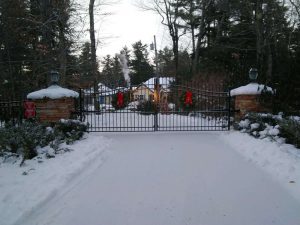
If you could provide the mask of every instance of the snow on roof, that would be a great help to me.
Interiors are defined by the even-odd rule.
[[[99,87],[99,92],[100,96],[110,96],[114,95],[119,92],[127,92],[129,89],[126,87],[118,87],[114,89],[111,89],[107,87],[105,88],[100,89]]]
[[[101,83],[100,84],[99,82],[98,87],[99,92],[109,92],[113,90],[111,89],[105,85]]]
[[[33,92],[28,94],[27,97],[29,99],[42,99],[44,98],[57,99],[65,97],[69,97],[78,98],[79,96],[80,95],[76,92],[65,88],[63,88],[57,85],[52,85],[48,87],[48,88]]]
[[[160,77],[159,79],[159,83],[163,89],[168,89],[170,87],[171,83],[175,81],[175,78],[171,77]],[[152,78],[151,78],[145,82],[143,84],[149,88],[150,90],[154,90],[155,84],[155,80],[156,78],[154,77]]]
[[[231,96],[242,95],[257,95],[261,94],[261,93],[264,89],[268,92],[274,93],[272,88],[264,85],[263,84],[251,83],[245,86],[242,86],[238,88],[234,89],[230,91]]]

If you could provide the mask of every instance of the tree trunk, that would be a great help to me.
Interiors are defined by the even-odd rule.
[[[66,85],[66,80],[67,82],[66,75],[67,59],[66,46],[66,42],[64,34],[64,28],[62,24],[60,22],[59,27],[59,41],[60,39],[59,46],[59,58],[60,68],[59,70],[61,79],[60,80],[61,85]]]
[[[255,19],[256,38],[256,60],[257,66],[256,64],[259,73],[262,74],[263,70],[263,37],[262,32],[263,34],[262,27],[262,18],[263,14],[262,7],[262,0],[257,0],[256,4]]]
[[[94,104],[95,110],[99,110],[99,100],[97,92],[98,92],[98,83],[97,68],[96,49],[95,33],[94,26],[94,6],[95,0],[90,0],[89,4],[89,8],[90,26],[90,32],[91,50],[91,55],[92,67],[92,71],[94,79],[94,94],[95,92],[94,100]]]
[[[194,76],[197,72],[198,66],[200,59],[200,54],[202,39],[205,33],[205,25],[204,12],[203,12],[200,25],[200,31],[198,35],[197,43],[196,48],[194,60],[193,64],[192,73]]]
[[[267,67],[266,80],[266,84],[271,84],[272,82],[273,62],[272,52],[271,47],[269,42],[268,45],[268,58]]]

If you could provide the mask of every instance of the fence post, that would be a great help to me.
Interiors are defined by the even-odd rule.
[[[158,109],[159,105],[159,78],[155,78],[154,93],[155,106],[154,119],[154,131],[158,131],[158,113],[159,107]]]
[[[83,122],[83,118],[82,113],[83,113],[82,104],[82,90],[80,87],[79,92],[79,107],[80,121]]]

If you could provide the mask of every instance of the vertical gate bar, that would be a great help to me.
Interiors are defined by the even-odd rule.
[[[159,98],[158,94],[159,96],[158,90],[159,82],[158,73],[157,76],[155,79],[154,89],[154,93],[156,93],[157,97],[156,95],[155,104],[154,120],[154,131],[158,131],[158,105],[159,99],[157,98]]]
[[[82,104],[82,90],[80,87],[79,92],[79,111],[80,121],[83,122],[83,118],[82,113],[83,113]]]
[[[228,92],[228,99],[227,97],[228,101],[228,130],[230,130],[230,123],[231,117],[230,119],[231,115],[231,98],[230,89]]]

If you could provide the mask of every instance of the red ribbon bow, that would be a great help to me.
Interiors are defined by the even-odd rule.
[[[193,104],[192,98],[192,94],[193,95],[191,91],[187,91],[185,96],[185,100],[184,104],[187,106],[189,106]]]
[[[124,94],[122,92],[118,92],[117,95],[117,105],[118,107],[122,107],[124,104]]]
[[[32,118],[36,116],[36,107],[34,102],[28,101],[24,101],[24,115],[25,119],[27,119]]]

